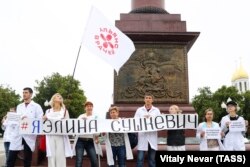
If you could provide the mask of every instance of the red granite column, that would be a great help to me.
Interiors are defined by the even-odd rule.
[[[186,21],[182,20],[180,14],[174,14],[168,13],[165,9],[165,0],[131,0],[131,4],[132,10],[128,13],[120,15],[120,20],[116,20],[116,26],[132,40],[136,46],[136,50],[130,58],[121,68],[119,72],[119,75],[115,74],[114,79],[114,104],[120,108],[120,117],[133,117],[137,108],[143,105],[143,93],[150,92],[155,96],[154,105],[160,109],[161,113],[167,114],[171,104],[177,104],[185,114],[190,113],[196,113],[189,101],[188,61],[187,57],[189,51],[199,35],[199,32],[193,32],[187,31],[186,25]],[[195,137],[195,130],[186,130],[186,137]],[[156,76],[162,76],[162,84],[155,80],[156,82],[149,81]],[[166,131],[159,131],[159,137],[166,137]],[[147,69],[153,69],[154,64],[157,72],[148,73]],[[139,65],[143,63],[143,67]],[[155,57],[152,59],[149,57]]]
[[[160,8],[164,9],[165,7],[165,1],[163,0],[132,0],[131,6],[132,10],[138,8],[147,6],[151,6]]]

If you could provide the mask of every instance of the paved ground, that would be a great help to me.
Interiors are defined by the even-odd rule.
[[[195,138],[186,138],[186,149],[189,150],[199,150],[198,140]],[[2,167],[5,163],[5,156],[4,147],[3,140],[4,139],[0,138],[0,167]],[[160,148],[158,149],[165,150],[166,150],[166,139],[162,138],[159,138],[158,141],[160,145]],[[249,140],[247,145],[246,143],[246,148],[249,152],[250,150],[250,143]]]
[[[4,146],[2,138],[0,138],[0,167],[4,165],[5,163],[5,157]]]
[[[0,138],[0,167],[2,167],[5,163],[5,156],[4,147],[3,140],[4,139]],[[186,143],[188,144],[193,143],[191,144],[196,144],[199,142],[194,138],[186,138]],[[166,139],[164,138],[159,138],[158,140],[159,144],[166,144]],[[188,149],[192,150],[194,149],[198,149],[196,148],[195,148],[192,146],[193,147],[189,146],[188,145]]]

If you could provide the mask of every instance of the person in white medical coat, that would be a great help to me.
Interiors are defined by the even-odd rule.
[[[48,159],[48,167],[66,167],[66,157],[72,157],[73,155],[72,149],[70,143],[68,135],[57,135],[49,134],[47,135],[46,136],[46,151]],[[69,114],[63,102],[63,98],[62,98],[61,94],[57,93],[52,96],[50,103],[51,108],[47,110],[43,118],[45,120],[58,120],[67,119],[69,118]]]
[[[197,129],[196,137],[200,140],[200,150],[203,151],[215,151],[224,150],[224,147],[222,143],[221,142],[221,137],[225,136],[224,135],[224,133],[220,131],[220,138],[215,139],[217,138],[216,137],[212,139],[213,138],[207,139],[206,134],[206,129],[210,128],[217,129],[217,130],[220,129],[219,124],[213,121],[214,113],[213,109],[211,108],[209,108],[205,110],[205,118],[204,122],[200,123]]]
[[[9,148],[11,139],[11,136],[15,135],[15,131],[14,130],[17,125],[17,122],[16,122],[9,120],[7,114],[2,120],[2,128],[4,131],[3,139],[4,143],[5,152],[6,158],[5,166],[7,166],[7,161],[9,152]],[[15,108],[10,108],[9,112],[16,112],[16,108],[14,107]]]
[[[156,151],[158,148],[158,135],[157,131],[152,131],[154,132],[139,132],[138,134],[137,157],[137,161],[136,166],[139,167],[143,167],[144,161],[144,155],[147,150],[148,153],[148,161],[149,167],[154,167],[156,166],[155,157]],[[153,117],[161,114],[159,109],[155,107],[152,105],[153,101],[153,97],[154,98],[152,94],[146,94],[144,97],[144,99],[145,105],[137,109],[137,110],[134,117],[137,118],[145,118],[150,119],[150,117]]]
[[[17,131],[16,135],[12,136],[10,143],[9,153],[7,161],[7,166],[9,167],[13,167],[15,166],[15,162],[17,158],[18,153],[20,150],[24,150],[24,157],[23,161],[25,167],[29,167],[31,166],[32,158],[32,152],[34,152],[35,148],[36,139],[36,135],[25,135],[19,134],[19,131]],[[39,118],[41,119],[43,115],[43,111],[40,105],[32,101],[32,97],[33,91],[31,88],[27,87],[23,89],[23,100],[24,102],[18,105],[16,109],[16,113],[20,115],[21,119],[29,118],[31,119],[35,118]],[[18,125],[16,130],[18,130]]]
[[[117,163],[119,167],[125,167],[126,165],[126,159],[130,160],[133,159],[133,155],[129,140],[128,133],[106,133],[104,134],[106,150],[107,162],[109,166],[110,167],[115,167],[116,161],[117,159]],[[119,116],[119,108],[116,106],[114,106],[109,109],[110,118],[115,120],[120,119]]]
[[[230,124],[234,121],[242,122],[244,129],[245,127],[245,122],[244,118],[238,115],[237,114],[237,110],[238,106],[236,102],[234,101],[230,101],[226,103],[228,115],[224,116],[221,120],[221,128],[225,135],[223,143],[225,150],[236,151],[244,151],[246,150],[244,140],[244,136],[246,129],[245,129],[241,131],[236,131],[230,130]]]

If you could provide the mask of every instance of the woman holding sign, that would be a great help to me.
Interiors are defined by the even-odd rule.
[[[237,151],[245,151],[244,135],[246,130],[245,127],[245,121],[243,117],[239,116],[236,114],[237,110],[237,103],[233,101],[229,101],[226,105],[227,105],[227,111],[229,114],[223,117],[221,121],[221,128],[225,135],[225,137],[223,143],[226,150]]]
[[[180,129],[176,130],[168,130],[167,133],[167,150],[170,151],[184,151],[186,150],[185,145],[185,130],[183,129]],[[169,114],[181,114],[182,111],[180,109],[177,105],[171,105],[169,108]]]
[[[50,134],[52,135],[46,135],[46,149],[48,160],[48,167],[66,167],[66,157],[72,157],[73,155],[69,139],[67,135],[56,135]],[[47,110],[44,117],[42,118],[45,120],[58,120],[70,118],[68,112],[65,107],[62,96],[58,93],[57,93],[52,96],[52,97],[50,101],[51,108]]]
[[[6,158],[5,166],[7,166],[7,161],[9,152],[9,148],[11,140],[11,138],[13,135],[14,133],[14,137],[16,132],[15,130],[14,130],[17,125],[16,123],[10,120],[8,120],[8,114],[10,114],[9,112],[16,112],[16,108],[14,107],[15,108],[10,108],[10,110],[7,115],[5,116],[4,117],[1,122],[2,124],[2,128],[4,131],[3,139],[4,143],[5,152]]]
[[[219,124],[213,121],[214,112],[213,111],[211,108],[209,108],[205,110],[205,121],[199,124],[196,135],[197,138],[200,139],[200,150],[203,151],[215,151],[224,150],[223,144],[222,144],[220,139],[223,135],[223,134],[220,129]]]

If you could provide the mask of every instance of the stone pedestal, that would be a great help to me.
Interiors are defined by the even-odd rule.
[[[127,62],[120,68],[119,75],[114,74],[114,104],[120,108],[120,117],[133,117],[137,108],[144,104],[144,97],[145,93],[150,93],[154,95],[154,106],[158,107],[162,113],[168,113],[168,109],[171,104],[177,104],[183,111],[183,113],[195,113],[194,109],[189,103],[188,60],[187,55],[189,51],[199,35],[199,32],[187,32],[186,27],[186,22],[181,20],[180,14],[169,14],[164,8],[164,0],[132,0],[132,9],[130,13],[120,15],[120,20],[116,20],[116,26],[134,42],[136,49]],[[187,131],[187,136],[194,136],[194,132]],[[160,132],[160,136],[165,136],[165,133]]]
[[[132,0],[131,5],[131,7],[133,10],[138,8],[142,8],[146,6],[151,6],[159,8],[163,8],[162,7],[164,8],[165,4],[165,0],[152,0],[154,1],[150,0]]]

